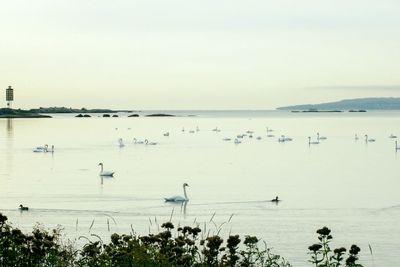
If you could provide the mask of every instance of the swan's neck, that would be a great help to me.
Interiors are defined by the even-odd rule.
[[[188,199],[186,191],[186,186],[183,186],[184,196],[187,201]]]

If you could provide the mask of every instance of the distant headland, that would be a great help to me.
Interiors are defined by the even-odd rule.
[[[368,110],[400,110],[400,98],[389,97],[385,98],[369,98],[347,99],[343,100],[334,102],[323,103],[317,104],[307,104],[290,106],[278,107],[277,110],[289,110],[293,112],[341,112],[345,111],[354,112],[365,112]]]

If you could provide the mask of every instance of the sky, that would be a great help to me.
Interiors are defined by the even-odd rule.
[[[328,102],[347,98],[400,96],[400,1],[396,0],[196,0],[0,0],[0,89],[11,85],[15,90],[14,107],[25,108],[56,106],[96,108],[135,109],[271,109],[285,105]]]

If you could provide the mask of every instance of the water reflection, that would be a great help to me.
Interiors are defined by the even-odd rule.
[[[7,138],[6,143],[6,148],[7,154],[5,158],[6,164],[6,171],[7,173],[11,173],[13,170],[14,153],[13,152],[13,139],[14,135],[13,124],[13,119],[9,118],[7,118],[6,127],[6,134]]]
[[[13,119],[9,118],[7,120],[7,136],[9,139],[13,137]]]
[[[181,202],[165,202],[168,203],[170,205],[178,206],[179,204],[180,208],[180,215],[181,213],[184,217],[185,220],[186,218],[187,210],[187,206],[189,201],[183,201]],[[174,209],[172,210],[175,210],[175,206]]]

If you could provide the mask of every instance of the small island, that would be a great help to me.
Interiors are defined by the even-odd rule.
[[[31,110],[14,109],[8,108],[1,108],[0,111],[0,118],[52,118],[51,116],[47,115],[43,115],[38,113]]]
[[[91,109],[81,108],[81,109],[62,107],[41,107],[37,109],[33,109],[29,110],[32,112],[39,113],[45,113],[49,114],[54,113],[115,113],[119,112],[119,111],[108,109]]]

